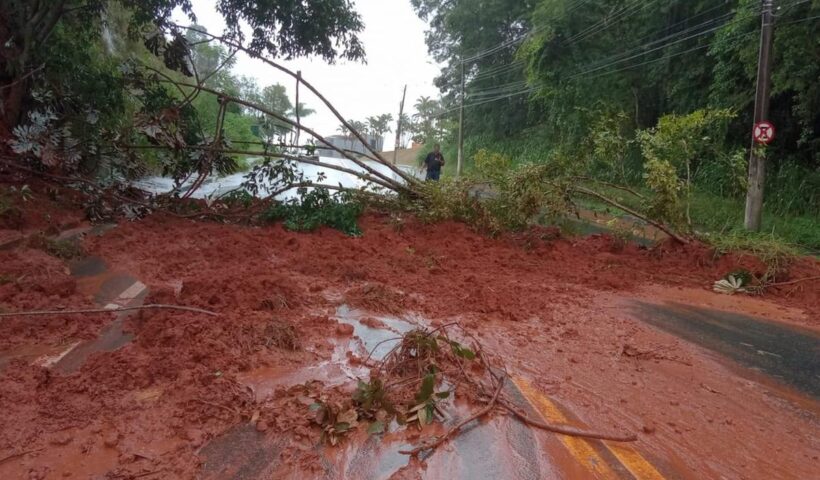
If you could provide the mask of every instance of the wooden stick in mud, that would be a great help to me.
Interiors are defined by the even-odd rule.
[[[123,307],[112,309],[101,308],[95,309],[59,310],[29,311],[19,312],[8,312],[0,313],[0,318],[6,317],[23,316],[54,315],[79,314],[114,313],[126,311],[154,309],[163,309],[184,311],[205,314],[211,316],[219,316],[219,314],[214,312],[193,307],[159,304],[150,304],[146,305],[129,307]]]
[[[509,403],[502,399],[498,403],[507,410],[524,423],[533,427],[552,432],[570,436],[618,442],[632,442],[637,441],[637,437],[633,434],[623,435],[618,435],[601,433],[582,430],[567,426],[554,425],[532,419]]]

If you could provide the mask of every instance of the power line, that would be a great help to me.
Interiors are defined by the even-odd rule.
[[[517,43],[519,43],[528,37],[546,27],[546,25],[542,25],[541,27],[534,27],[527,32],[513,39],[505,41],[495,46],[462,59],[461,62],[471,62],[493,54]],[[592,0],[575,0],[575,3],[568,8],[566,13],[570,13]],[[522,21],[526,15],[526,14],[519,17],[516,21]]]
[[[585,75],[642,56],[680,43],[695,38],[708,34],[732,24],[734,24],[758,14],[755,13],[740,17],[707,30],[672,41],[642,52],[621,59],[615,60],[609,63],[586,70],[581,71],[568,77],[568,79],[576,78],[578,76]],[[644,45],[633,50],[644,48]]]
[[[613,20],[617,20],[638,11],[636,7],[640,7],[642,2],[644,5],[644,9],[656,1],[657,0],[652,0],[648,2],[644,2],[643,0],[636,0],[635,2],[626,5],[620,10],[612,14],[612,18],[606,15],[598,22],[565,40],[562,44],[566,46],[579,42],[602,31],[607,29],[621,21],[611,23],[607,26],[608,21]]]
[[[651,53],[680,43],[695,38],[699,37],[758,15],[759,11],[754,11],[746,15],[740,16],[703,31],[661,45],[646,51],[624,58],[618,58],[633,52],[661,42],[675,38],[704,26],[723,20],[728,16],[737,14],[734,12],[729,12],[702,23],[671,34],[665,37],[636,47],[603,60],[609,62],[574,74],[567,78],[568,80],[580,77]],[[668,54],[658,58],[599,73],[588,78],[596,78],[665,60],[715,46],[711,43]],[[483,105],[531,93],[541,89],[536,86],[532,86],[508,93],[504,92],[463,106],[464,109]],[[722,42],[732,41],[735,43],[746,37],[758,33],[756,31],[723,37]],[[819,15],[779,24],[782,26],[820,19]],[[716,9],[713,8],[676,23],[673,27],[692,20]],[[460,107],[445,110],[436,114],[434,118],[441,117],[459,109]],[[795,3],[784,6],[788,9],[800,4],[805,3],[811,0],[799,0]],[[472,92],[476,94],[491,95],[491,90]],[[507,65],[511,67],[516,63],[524,63],[518,61]],[[601,64],[601,60],[592,63]],[[516,83],[506,84],[512,86]]]
[[[713,46],[712,44],[703,45],[679,52],[672,53],[661,57],[636,64],[626,66],[619,69],[603,72],[590,78],[596,78],[618,72],[627,70],[660,61],[665,60]],[[534,86],[519,91],[482,100],[470,104],[466,104],[463,108],[470,108],[534,92],[541,88]],[[727,37],[722,41],[727,41],[732,40],[736,41],[758,32],[754,31]],[[820,14],[818,16],[785,23],[781,25],[793,24],[820,18]],[[438,113],[433,117],[440,117],[459,109],[457,108],[451,108]],[[579,73],[570,78],[580,77]],[[742,16],[738,21],[747,18]],[[587,72],[581,72],[582,75]]]

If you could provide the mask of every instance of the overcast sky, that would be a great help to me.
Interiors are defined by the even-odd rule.
[[[367,54],[367,64],[344,61],[329,66],[320,59],[303,58],[281,63],[293,70],[301,70],[303,77],[314,85],[346,118],[364,121],[367,116],[390,113],[397,118],[403,85],[408,84],[405,110],[412,114],[415,99],[422,95],[437,97],[438,91],[432,81],[440,69],[428,55],[424,39],[425,23],[416,16],[408,0],[355,0],[355,9],[362,17],[365,28],[360,36]],[[293,101],[295,90],[295,79],[240,53],[234,73],[254,77],[261,87],[276,83],[285,85]],[[302,88],[299,99],[318,112],[304,120],[304,124],[324,135],[333,135],[340,124],[326,108],[320,108],[320,101]],[[214,33],[221,33],[225,24],[214,8],[214,0],[194,0],[194,9],[198,23]],[[385,141],[385,149],[392,150],[394,136],[389,134]],[[179,14],[178,19],[181,23],[187,21]]]

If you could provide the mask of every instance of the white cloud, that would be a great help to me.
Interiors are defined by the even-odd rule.
[[[360,36],[367,55],[367,64],[344,61],[329,66],[320,59],[301,58],[280,63],[293,70],[301,70],[303,77],[315,87],[347,118],[363,120],[368,116],[389,113],[397,117],[403,86],[408,85],[405,109],[411,113],[414,100],[422,95],[437,97],[439,91],[432,83],[440,68],[428,55],[424,39],[425,23],[416,16],[408,0],[356,0],[355,7],[362,17],[365,27]],[[284,84],[292,98],[295,94],[295,79],[241,53],[233,72],[255,78],[261,87],[276,83]],[[316,97],[302,89],[300,100],[318,111],[308,118],[303,123],[324,135],[334,134],[339,123]],[[214,0],[193,0],[197,22],[215,34],[224,30],[224,21],[214,8]],[[180,23],[187,22],[179,13],[177,18]],[[384,145],[393,145],[389,135]]]

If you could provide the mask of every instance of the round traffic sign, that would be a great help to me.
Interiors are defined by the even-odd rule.
[[[768,144],[774,140],[775,134],[775,129],[774,125],[766,121],[755,124],[753,132],[753,136],[755,141],[760,144]]]

